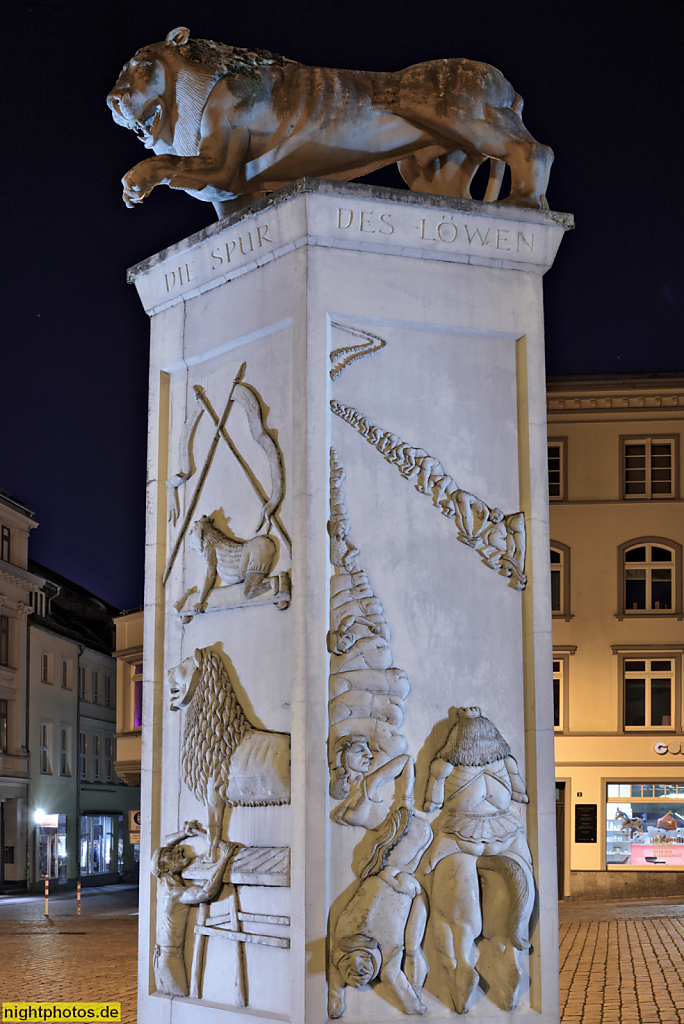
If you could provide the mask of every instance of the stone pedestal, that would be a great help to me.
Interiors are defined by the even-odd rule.
[[[152,320],[146,585],[139,1017],[147,1022],[282,1020],[311,1024],[344,1014],[344,1021],[387,1022],[426,1010],[427,1020],[455,1020],[455,1007],[478,1019],[558,1020],[556,876],[542,283],[570,217],[354,185],[305,180],[141,263],[129,273]]]

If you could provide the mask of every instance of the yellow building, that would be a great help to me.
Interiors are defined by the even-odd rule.
[[[681,433],[684,414],[684,374],[558,377],[548,381],[549,473],[557,788],[560,892],[569,899],[613,898],[684,893],[684,715],[681,671],[684,640],[682,597],[682,546],[684,542]]]
[[[114,619],[116,631],[117,685],[117,757],[115,769],[120,778],[129,785],[140,786],[141,773],[142,691],[143,611],[140,609],[123,613]]]

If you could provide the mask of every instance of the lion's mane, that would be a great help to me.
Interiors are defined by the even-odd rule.
[[[184,731],[182,759],[182,768],[187,786],[201,802],[205,802],[208,782],[210,778],[214,780],[221,795],[225,801],[229,781],[230,763],[233,752],[251,726],[241,706],[231,683],[227,669],[214,652],[201,650],[199,654],[200,677],[196,690],[187,710]]]

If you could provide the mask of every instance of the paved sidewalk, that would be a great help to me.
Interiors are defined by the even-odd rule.
[[[561,1017],[563,1024],[684,1024],[684,904],[681,897],[670,900],[559,904]],[[137,890],[129,886],[110,886],[83,891],[81,918],[75,916],[75,893],[51,897],[46,920],[42,897],[0,897],[0,999],[16,1001],[121,1001],[123,1024],[136,1024]]]
[[[561,1019],[564,1024],[669,1024],[684,1024],[684,905],[680,896],[669,900],[614,901],[598,903],[560,903],[559,910]]]
[[[76,916],[75,892],[50,896],[49,917],[45,918],[43,897],[0,896],[0,1001],[66,1002],[115,1001],[121,1003],[123,1024],[136,1024],[137,950],[137,888],[132,886],[109,886],[83,890],[81,916]]]

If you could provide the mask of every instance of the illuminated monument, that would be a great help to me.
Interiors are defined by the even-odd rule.
[[[446,1022],[469,1010],[474,1020],[558,1021],[553,735],[542,285],[571,217],[549,212],[544,196],[552,152],[529,135],[520,118],[522,99],[494,67],[467,60],[432,61],[391,75],[309,68],[265,51],[237,49],[193,38],[181,27],[130,60],[108,98],[116,122],[134,129],[153,154],[124,177],[124,200],[134,206],[162,183],[212,202],[223,219],[129,271],[152,323],[145,638],[146,699],[143,762],[143,857],[151,866],[141,889],[140,1015],[149,1022],[262,1020],[390,1022],[412,1014]],[[396,160],[410,192],[347,184],[348,179]],[[470,181],[487,158],[492,166],[485,199],[496,199],[506,163],[512,188],[501,205],[470,199]]]

